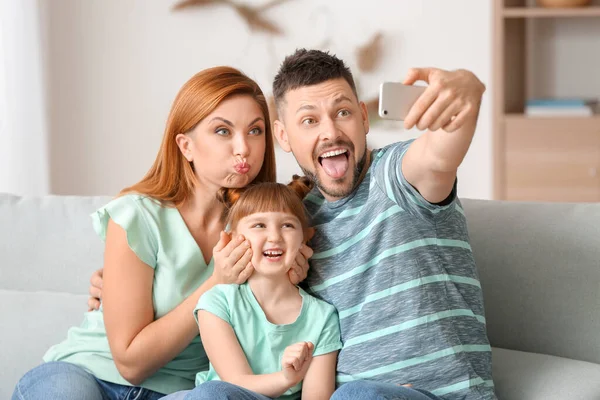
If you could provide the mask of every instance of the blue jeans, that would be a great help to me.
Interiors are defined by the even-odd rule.
[[[163,398],[163,400],[239,400],[270,400],[271,398],[262,395],[232,384],[221,381],[209,381],[197,386],[194,390],[180,391]]]
[[[49,362],[40,365],[27,372],[18,382],[12,396],[12,400],[105,400],[153,400],[163,398],[163,394],[139,387],[127,386],[108,382],[98,379],[82,368],[66,362]]]
[[[332,400],[397,400],[441,400],[436,396],[423,390],[407,387],[373,381],[354,381],[345,384],[335,391],[331,399]]]

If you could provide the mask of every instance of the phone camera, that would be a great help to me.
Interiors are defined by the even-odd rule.
[[[386,115],[388,114],[387,110],[383,110],[383,114]]]

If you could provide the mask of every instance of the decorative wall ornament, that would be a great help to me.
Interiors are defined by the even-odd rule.
[[[268,11],[275,7],[283,5],[292,0],[272,0],[262,5],[254,6],[240,1],[228,0],[181,0],[173,6],[172,11],[179,11],[191,8],[205,7],[222,5],[233,8],[248,26],[251,31],[264,34],[268,37],[273,36],[285,36],[284,31],[266,15]],[[371,124],[381,122],[378,112],[379,96],[365,98],[361,93],[360,78],[366,74],[376,73],[383,61],[383,33],[377,32],[370,37],[368,41],[354,50],[355,64],[359,71],[353,71],[359,97],[364,101],[367,107]],[[325,51],[329,49],[332,39],[330,30],[319,46],[314,47]],[[271,95],[267,97],[272,121],[278,118],[277,111],[274,105],[274,99]],[[275,54],[271,54],[273,61],[278,59]],[[320,8],[320,13],[327,12],[325,8]],[[274,46],[269,40],[270,47]]]

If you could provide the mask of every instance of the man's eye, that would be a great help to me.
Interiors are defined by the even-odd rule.
[[[216,134],[222,136],[226,136],[230,133],[228,129],[224,128],[220,128],[215,131]]]
[[[345,110],[340,110],[338,113],[339,116],[344,117],[349,116],[350,114],[350,112],[348,110],[344,109]]]
[[[302,120],[302,124],[305,125],[311,125],[315,123],[316,121],[312,118],[306,118]]]

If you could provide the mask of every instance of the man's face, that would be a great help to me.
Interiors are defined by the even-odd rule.
[[[342,77],[311,86],[306,86],[287,92],[280,110],[280,120],[275,122],[275,134],[282,148],[287,152],[291,151],[305,174],[313,179],[327,200],[334,201],[349,195],[355,187],[366,158],[366,136],[369,128],[366,107],[363,103],[358,101],[350,86]]]

